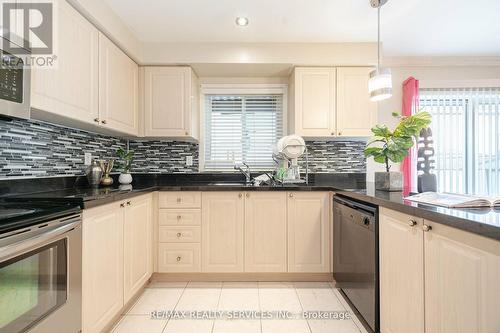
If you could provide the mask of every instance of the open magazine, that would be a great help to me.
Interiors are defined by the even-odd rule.
[[[440,206],[450,208],[471,208],[494,207],[500,207],[500,198],[492,198],[459,194],[445,193],[427,192],[414,195],[404,198],[407,200],[432,205]]]

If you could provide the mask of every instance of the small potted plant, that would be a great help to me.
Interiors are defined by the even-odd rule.
[[[125,185],[131,184],[132,180],[132,176],[130,173],[131,164],[133,160],[134,151],[130,150],[128,152],[121,148],[119,148],[116,153],[119,159],[117,166],[118,169],[121,169],[121,173],[118,180],[120,184]]]
[[[373,157],[376,162],[385,164],[386,172],[375,172],[375,188],[379,190],[392,191],[401,191],[403,186],[403,178],[401,172],[390,172],[391,166],[389,162],[398,163],[402,162],[407,155],[409,150],[414,144],[421,130],[428,127],[431,122],[431,116],[428,112],[422,111],[410,116],[402,116],[397,113],[393,113],[393,116],[399,118],[399,122],[393,131],[390,131],[386,125],[377,125],[371,129],[374,136],[368,143],[364,151],[365,157]]]

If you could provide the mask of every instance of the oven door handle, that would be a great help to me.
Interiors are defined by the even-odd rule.
[[[11,258],[15,256],[36,248],[43,245],[48,242],[68,233],[77,228],[81,227],[81,222],[78,218],[78,220],[74,221],[50,230],[41,233],[37,235],[5,246],[0,248],[0,262],[4,261]]]

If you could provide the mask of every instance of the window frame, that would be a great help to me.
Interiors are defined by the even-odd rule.
[[[288,131],[287,125],[288,111],[288,84],[272,84],[262,83],[240,84],[230,84],[226,83],[222,84],[212,84],[209,83],[200,85],[199,103],[200,107],[200,121],[199,125],[200,130],[199,149],[199,172],[206,172],[211,173],[216,172],[227,173],[232,171],[206,171],[205,168],[205,123],[206,107],[205,103],[206,99],[206,95],[256,95],[277,94],[282,95],[282,110],[283,132],[283,136],[287,135]],[[234,174],[240,171],[234,170]]]

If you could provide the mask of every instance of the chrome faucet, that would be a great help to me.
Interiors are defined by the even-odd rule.
[[[237,170],[238,170],[245,175],[246,181],[247,184],[251,183],[251,173],[250,168],[247,164],[243,162],[242,165],[243,165],[247,168],[244,169],[240,166],[236,165],[234,165],[234,169]]]

